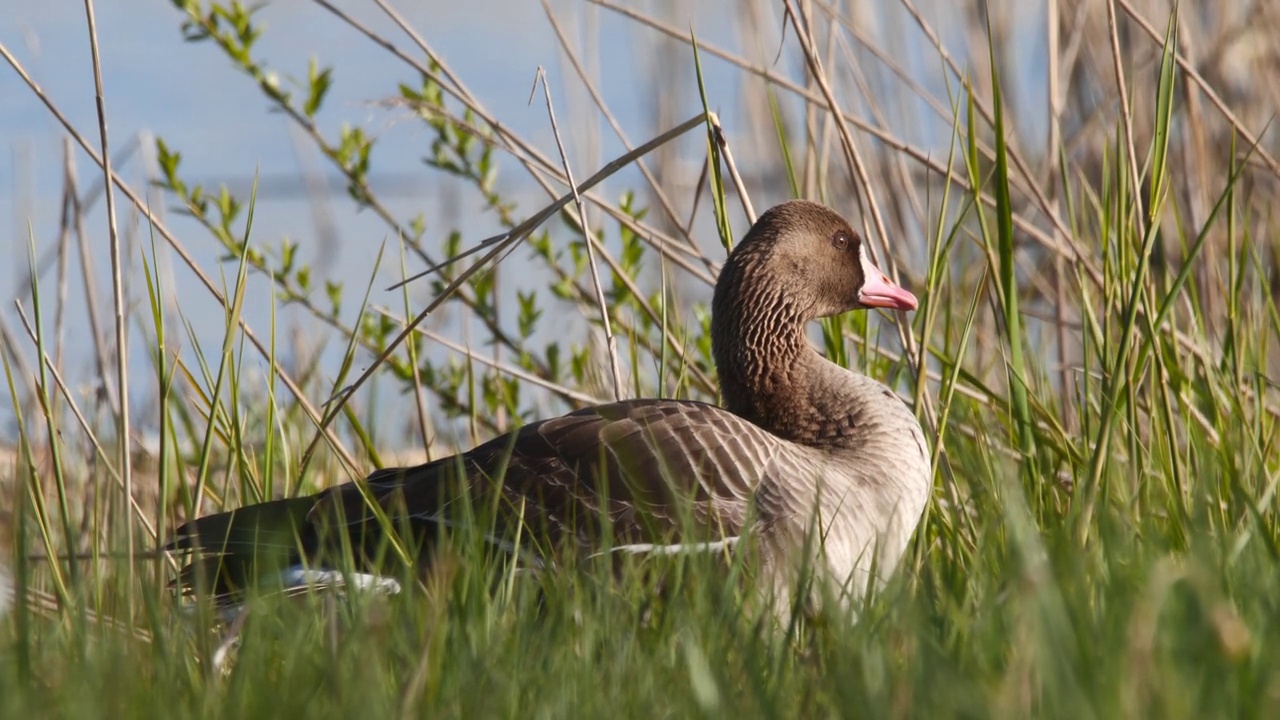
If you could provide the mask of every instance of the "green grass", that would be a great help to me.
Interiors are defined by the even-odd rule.
[[[17,602],[0,618],[0,717],[417,717],[828,717],[1280,717],[1280,515],[1277,509],[1280,317],[1275,302],[1279,185],[1269,146],[1207,104],[1185,101],[1203,90],[1167,50],[1185,29],[1156,14],[1113,56],[1108,19],[1083,39],[1092,62],[1063,67],[1109,83],[1117,60],[1127,77],[1127,102],[1064,108],[1059,119],[1074,141],[1040,149],[1014,132],[1020,119],[1000,72],[1011,43],[991,37],[967,75],[938,55],[949,98],[927,98],[952,131],[942,153],[867,138],[895,132],[847,57],[806,58],[806,68],[837,90],[827,95],[703,40],[682,37],[703,112],[683,127],[708,132],[684,141],[707,159],[696,198],[673,198],[655,181],[617,198],[582,196],[598,214],[599,301],[578,213],[562,213],[568,198],[543,208],[517,208],[495,188],[498,168],[544,183],[550,200],[564,196],[563,167],[489,116],[427,46],[389,86],[430,140],[426,162],[478,196],[509,236],[480,250],[498,269],[460,255],[477,241],[390,213],[367,182],[378,139],[346,126],[331,136],[315,119],[335,75],[313,64],[301,89],[282,91],[254,47],[262,28],[235,6],[183,3],[191,39],[218,50],[311,140],[348,184],[351,201],[382,218],[401,247],[400,277],[378,276],[353,292],[314,274],[297,245],[251,234],[254,200],[186,184],[178,150],[158,143],[162,187],[227,257],[203,291],[226,308],[220,347],[205,350],[155,270],[158,245],[182,246],[157,218],[143,262],[149,305],[135,315],[154,375],[159,454],[134,453],[134,504],[123,503],[118,427],[101,405],[84,420],[48,351],[53,290],[32,282],[31,331],[0,351],[21,436],[3,491]],[[859,201],[896,209],[867,219],[867,239],[924,302],[906,325],[859,313],[823,325],[823,349],[910,396],[935,446],[935,496],[898,574],[848,617],[832,609],[790,625],[759,604],[747,572],[695,557],[626,565],[618,572],[568,558],[553,572],[518,574],[465,531],[454,537],[423,584],[406,576],[401,596],[254,596],[233,648],[213,609],[172,597],[173,563],[151,552],[182,518],[359,474],[384,462],[394,428],[353,386],[368,376],[404,392],[395,414],[433,457],[528,420],[611,395],[610,359],[586,337],[548,337],[547,317],[573,312],[587,329],[607,312],[630,393],[714,399],[705,302],[725,242],[746,230],[734,135],[707,113],[739,91],[709,83],[711,61],[735,66],[774,146],[754,153],[798,193],[836,205],[858,221],[847,178],[872,177]],[[343,349],[340,369],[280,368],[274,302],[303,311]],[[442,258],[460,258],[418,285],[476,334],[447,344],[413,318],[427,302],[408,291],[384,308],[378,289]],[[243,315],[251,275],[271,280],[272,327],[251,334]],[[536,266],[546,284],[510,290],[504,261]],[[877,79],[917,105],[923,91],[885,69]],[[854,36],[851,25],[796,11],[800,22]],[[787,51],[805,53],[823,33],[787,33]],[[652,17],[632,15],[637,30],[663,31]],[[696,200],[703,233],[686,233]],[[658,133],[651,146],[683,142]]]

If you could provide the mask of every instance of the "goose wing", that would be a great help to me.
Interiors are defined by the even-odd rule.
[[[561,543],[569,539],[588,547],[598,542],[606,524],[616,543],[654,544],[675,541],[680,528],[697,527],[709,542],[737,535],[747,521],[752,495],[780,441],[749,422],[714,405],[689,401],[635,400],[597,406],[525,426],[463,454],[414,467],[379,470],[360,483],[336,487],[321,495],[309,516],[312,523],[368,524],[375,521],[374,504],[390,519],[454,527],[468,517],[484,516],[488,507],[498,511],[488,518],[494,536],[508,540],[522,521],[528,537]]]

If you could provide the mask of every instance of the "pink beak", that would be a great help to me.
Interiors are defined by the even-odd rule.
[[[913,294],[897,285],[868,261],[864,266],[865,279],[862,287],[858,294],[858,303],[865,307],[886,308],[900,310],[915,310],[918,305],[917,299]]]

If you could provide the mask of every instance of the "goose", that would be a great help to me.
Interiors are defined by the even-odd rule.
[[[875,267],[858,233],[834,210],[814,202],[793,199],[763,213],[727,258],[714,288],[710,337],[723,405],[675,399],[631,399],[599,405],[525,425],[463,453],[413,467],[380,469],[361,481],[335,486],[313,495],[269,501],[195,519],[177,529],[168,549],[195,553],[178,582],[188,591],[232,597],[262,572],[262,556],[273,554],[287,586],[332,581],[334,571],[323,568],[325,554],[350,550],[358,566],[373,568],[388,525],[406,537],[424,569],[430,566],[430,546],[442,530],[454,530],[482,506],[498,509],[483,531],[487,542],[539,565],[570,545],[591,554],[719,551],[750,542],[764,590],[780,603],[790,602],[799,572],[817,570],[836,583],[846,603],[861,598],[866,588],[887,580],[906,550],[932,489],[932,468],[924,433],[912,410],[883,383],[828,361],[808,342],[806,327],[813,320],[859,309],[915,310],[918,300]],[[360,573],[365,582],[398,590],[396,581]]]

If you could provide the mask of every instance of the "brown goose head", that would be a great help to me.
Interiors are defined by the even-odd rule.
[[[917,306],[916,297],[893,282],[875,266],[862,238],[837,212],[815,202],[797,200],[777,205],[763,214],[728,258],[717,284],[713,304],[713,316],[725,319],[761,311],[803,322],[856,309],[879,308],[914,310]]]

